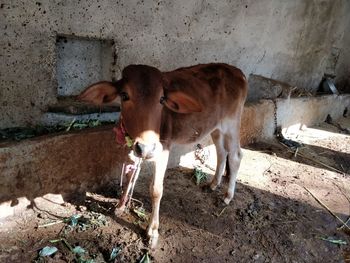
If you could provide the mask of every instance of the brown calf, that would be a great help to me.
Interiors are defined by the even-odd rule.
[[[213,191],[220,184],[227,162],[229,166],[229,184],[224,201],[227,205],[233,199],[237,174],[242,156],[239,137],[241,116],[247,92],[247,81],[241,70],[226,64],[204,64],[179,69],[169,72],[162,72],[153,67],[142,65],[131,65],[125,68],[122,73],[122,79],[116,82],[99,82],[89,87],[79,96],[79,100],[100,104],[111,102],[119,96],[121,100],[121,115],[123,127],[134,142],[132,147],[135,155],[155,162],[155,169],[150,188],[150,192],[152,200],[152,215],[147,233],[150,239],[151,247],[155,247],[158,239],[159,215],[160,202],[163,192],[163,181],[171,145],[193,143],[210,133],[216,147],[217,157],[217,165],[215,175],[210,185]]]

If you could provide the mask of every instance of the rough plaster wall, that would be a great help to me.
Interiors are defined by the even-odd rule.
[[[350,11],[348,0],[321,0],[317,1],[301,0],[291,1],[283,0],[240,0],[146,1],[142,0],[116,1],[109,0],[67,1],[34,1],[9,0],[0,2],[0,128],[36,123],[49,104],[56,100],[57,86],[55,63],[55,43],[57,34],[108,39],[115,40],[117,51],[117,75],[124,66],[133,63],[141,63],[153,65],[163,70],[170,70],[177,67],[201,63],[220,61],[236,65],[248,75],[252,73],[270,77],[309,89],[316,89],[325,70],[332,46],[345,47],[339,58],[342,63],[338,67],[338,82],[344,81],[344,68],[349,66],[349,60],[342,57],[349,52],[342,42],[350,37],[344,35],[346,14]]]
[[[345,31],[339,33],[338,41],[340,49],[339,56],[335,69],[336,73],[336,83],[338,88],[344,92],[350,93],[350,17],[349,13],[350,7],[350,1],[346,1],[345,7],[343,11],[343,16],[341,20],[344,25]]]

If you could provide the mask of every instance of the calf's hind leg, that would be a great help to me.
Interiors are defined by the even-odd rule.
[[[226,135],[224,141],[225,139],[225,147],[228,151],[228,156],[229,172],[228,177],[229,175],[229,183],[224,202],[228,205],[232,199],[234,195],[236,183],[237,175],[243,155],[240,145],[239,136]]]

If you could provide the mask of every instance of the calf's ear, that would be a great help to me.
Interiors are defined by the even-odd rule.
[[[166,97],[164,101],[164,105],[171,110],[178,113],[186,113],[201,112],[203,108],[202,106],[196,99],[185,93],[180,91],[168,91],[166,95]]]
[[[88,87],[82,92],[78,95],[77,99],[81,101],[87,102],[99,105],[106,103],[111,102],[117,98],[118,94],[117,83],[107,82],[109,81],[102,81],[104,82],[99,82],[92,85]]]

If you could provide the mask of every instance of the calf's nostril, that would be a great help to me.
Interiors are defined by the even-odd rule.
[[[144,149],[143,145],[137,142],[134,147],[134,150],[137,156],[142,156],[143,151]]]
[[[134,148],[135,155],[139,157],[152,158],[153,155],[155,151],[157,146],[156,143],[147,145],[137,142],[134,145],[133,150]]]

